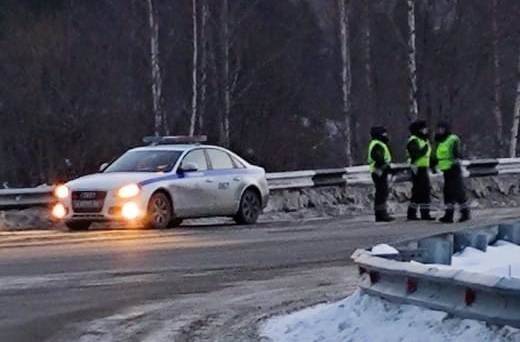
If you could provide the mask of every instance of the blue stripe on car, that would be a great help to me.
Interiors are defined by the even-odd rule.
[[[166,175],[159,177],[148,179],[137,184],[143,186],[154,183],[162,181],[172,180],[186,178],[196,178],[208,176],[231,175],[250,173],[252,174],[256,173],[256,170],[244,169],[227,169],[223,170],[207,170],[203,172],[191,172],[184,175],[174,174]]]

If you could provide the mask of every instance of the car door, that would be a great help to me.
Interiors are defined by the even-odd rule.
[[[210,164],[210,168],[208,174],[211,175],[215,182],[212,188],[217,199],[215,215],[233,215],[236,208],[236,194],[241,183],[238,171],[230,155],[223,150],[210,148],[206,150]]]
[[[214,195],[211,190],[212,178],[207,175],[208,165],[206,155],[203,149],[195,149],[185,155],[179,165],[180,168],[188,163],[196,164],[198,171],[182,172],[178,172],[178,178],[172,184],[171,192],[174,198],[174,209],[176,214],[180,217],[194,217],[205,216],[209,213],[217,210],[211,207],[214,205]]]

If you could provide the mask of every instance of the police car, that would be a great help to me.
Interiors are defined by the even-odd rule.
[[[238,224],[254,224],[267,203],[269,192],[264,169],[250,164],[234,153],[224,148],[201,144],[206,138],[180,137],[154,137],[145,139],[150,145],[129,150],[110,164],[103,164],[98,173],[76,179],[55,188],[56,203],[52,209],[52,216],[57,220],[64,221],[70,230],[87,230],[93,222],[119,221],[138,222],[149,228],[161,229],[179,226],[183,219],[219,216],[233,217]]]

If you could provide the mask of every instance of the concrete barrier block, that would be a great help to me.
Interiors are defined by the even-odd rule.
[[[487,252],[487,247],[490,241],[490,237],[486,234],[480,231],[463,231],[454,233],[454,251],[459,252],[463,251],[467,247],[472,247],[480,250],[484,252]]]
[[[515,222],[517,223],[504,224],[500,224],[499,226],[498,239],[514,243],[520,245],[520,222]]]
[[[482,228],[478,230],[479,232],[480,233],[486,236],[488,241],[488,245],[494,244],[498,239],[499,225],[490,225]]]
[[[437,236],[423,239],[418,241],[418,245],[419,249],[423,250],[423,254],[421,260],[421,262],[428,264],[436,264],[451,265],[452,256],[454,248],[453,243],[453,238],[449,235],[445,235],[441,236]]]

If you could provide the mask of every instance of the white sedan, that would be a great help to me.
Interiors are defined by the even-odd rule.
[[[52,215],[55,219],[63,221],[70,230],[87,230],[93,222],[122,221],[143,223],[145,227],[160,229],[178,226],[183,219],[219,216],[233,217],[238,224],[254,224],[267,203],[269,192],[264,169],[250,164],[235,154],[221,147],[196,144],[175,144],[173,138],[164,137],[156,140],[152,145],[132,149],[110,164],[103,164],[99,173],[85,176],[56,187],[55,194],[57,202],[52,209]]]

